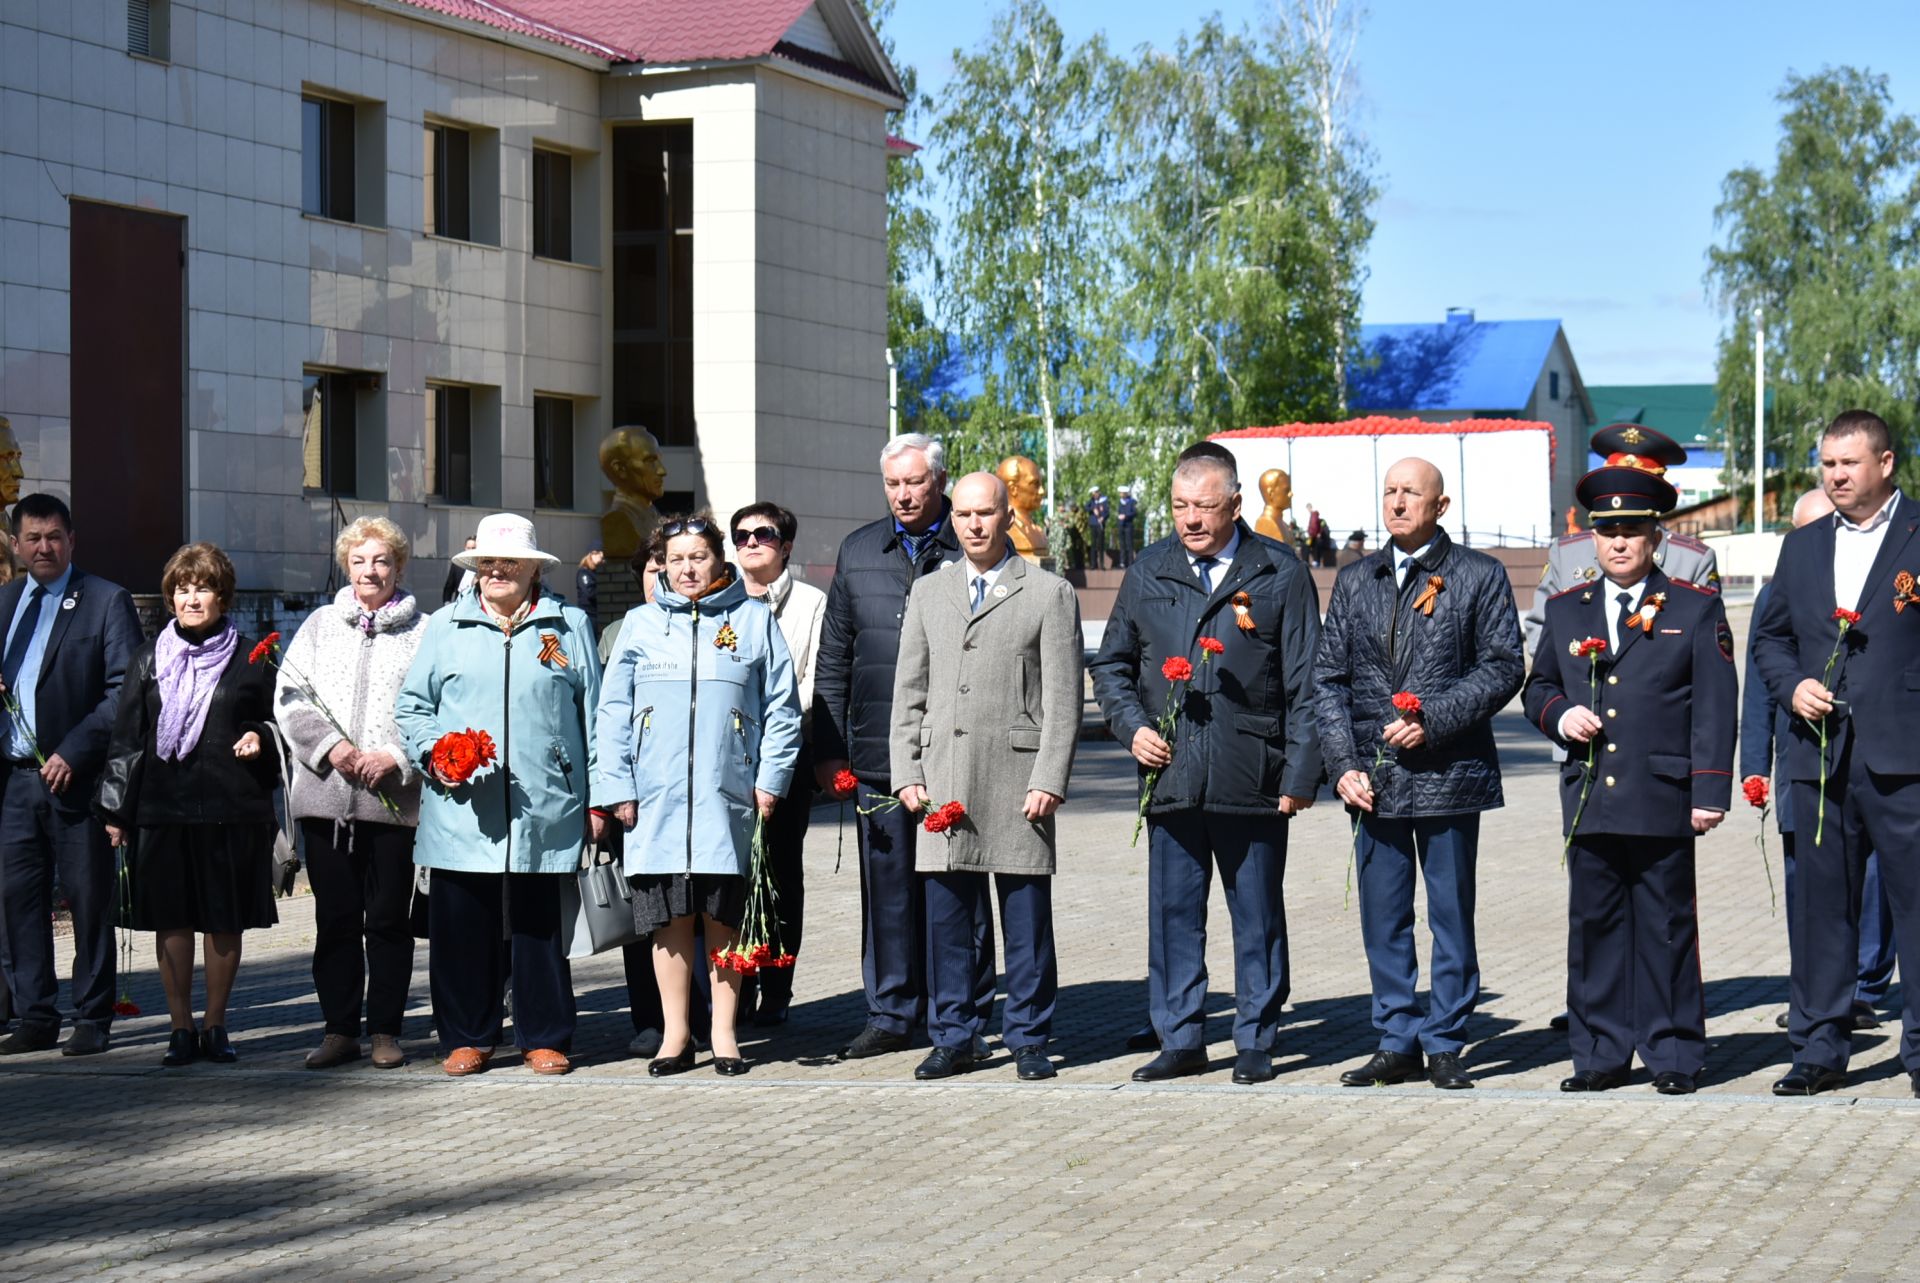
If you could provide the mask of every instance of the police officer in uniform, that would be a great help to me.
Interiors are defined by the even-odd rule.
[[[1530,662],[1537,650],[1547,601],[1568,588],[1596,582],[1601,573],[1593,539],[1586,531],[1561,537],[1553,544],[1531,607],[1521,623]],[[1590,448],[1605,458],[1607,467],[1634,467],[1657,476],[1686,462],[1688,452],[1670,437],[1636,424],[1618,423],[1594,432]],[[1699,540],[1658,527],[1653,564],[1670,577],[1717,591],[1719,583],[1715,553]]]
[[[1558,594],[1548,602],[1535,667],[1524,691],[1524,711],[1536,728],[1570,754],[1560,777],[1569,879],[1568,1003],[1573,1074],[1560,1084],[1564,1092],[1602,1091],[1625,1084],[1636,1049],[1661,1094],[1691,1094],[1705,1059],[1705,1002],[1698,955],[1694,854],[1696,838],[1721,822],[1730,803],[1738,700],[1732,637],[1718,593],[1670,577],[1655,564],[1659,516],[1672,508],[1678,495],[1664,478],[1633,466],[1598,468],[1582,479],[1575,493],[1588,510],[1601,577]],[[1600,642],[1597,660],[1581,652]]]

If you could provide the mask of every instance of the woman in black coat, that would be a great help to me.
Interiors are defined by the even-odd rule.
[[[236,1060],[226,1032],[226,1006],[238,971],[242,931],[276,923],[270,871],[276,823],[272,797],[278,774],[271,730],[273,674],[227,616],[236,583],[232,562],[212,543],[183,546],[167,563],[161,585],[176,618],[135,656],[122,688],[107,762],[94,804],[113,846],[126,847],[131,927],[156,932],[158,962],[173,1029],[162,1064],[174,1068],[200,1057],[222,1064]],[[195,932],[203,935],[207,998],[204,1031],[196,1031],[191,1003]]]

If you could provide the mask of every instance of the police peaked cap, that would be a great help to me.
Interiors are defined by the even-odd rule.
[[[1588,473],[1576,484],[1576,499],[1589,510],[1589,519],[1594,524],[1610,521],[1655,519],[1677,506],[1678,494],[1674,486],[1663,477],[1633,466],[1604,466]]]
[[[1675,441],[1661,433],[1634,423],[1616,423],[1596,431],[1591,438],[1591,449],[1606,459],[1606,466],[1635,467],[1658,474],[1668,467],[1680,466],[1688,460],[1687,451]]]

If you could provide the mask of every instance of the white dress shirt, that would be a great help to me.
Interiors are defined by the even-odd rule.
[[[1212,588],[1217,588],[1223,581],[1230,568],[1240,542],[1239,530],[1237,524],[1233,529],[1228,542],[1222,549],[1211,555],[1214,563],[1210,568],[1209,580]],[[1187,549],[1189,565],[1196,578],[1199,578],[1198,560],[1199,556]]]
[[[966,561],[968,600],[970,604],[979,598],[984,606],[985,597],[990,596],[1010,558],[1014,555],[1010,540],[1005,544],[1002,557],[991,567],[985,571],[977,570],[970,561]],[[985,586],[984,595],[977,585],[983,582]]]
[[[1883,506],[1864,523],[1857,524],[1834,512],[1834,562],[1835,605],[1850,611],[1858,607],[1869,574],[1891,523],[1892,512],[1902,496],[1897,488]]]
[[[1623,587],[1603,578],[1596,582],[1595,590],[1605,592],[1604,613],[1607,623],[1608,655],[1618,654],[1621,642],[1619,627],[1621,615],[1618,598],[1623,591],[1629,595],[1628,614],[1637,611],[1648,580],[1644,577],[1631,586]],[[1563,713],[1557,724],[1561,740],[1567,740],[1566,718],[1583,706],[1574,706]],[[1598,714],[1598,709],[1590,710]]]
[[[1430,540],[1411,553],[1401,551],[1397,545],[1390,545],[1395,559],[1397,585],[1401,590],[1406,587],[1412,564],[1417,560],[1426,556],[1432,546],[1432,540]]]

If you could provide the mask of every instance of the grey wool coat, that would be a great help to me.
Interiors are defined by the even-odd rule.
[[[1014,555],[1005,565],[978,614],[971,609],[966,561],[945,564],[916,582],[909,597],[896,668],[890,740],[891,782],[896,790],[918,783],[928,791],[930,807],[959,800],[968,814],[947,836],[918,834],[915,865],[919,872],[972,871],[1045,876],[1055,871],[1055,816],[1031,823],[1022,814],[1027,791],[1036,788],[1064,799],[1077,742],[1083,699],[1083,659],[1077,599],[1068,582]]]

